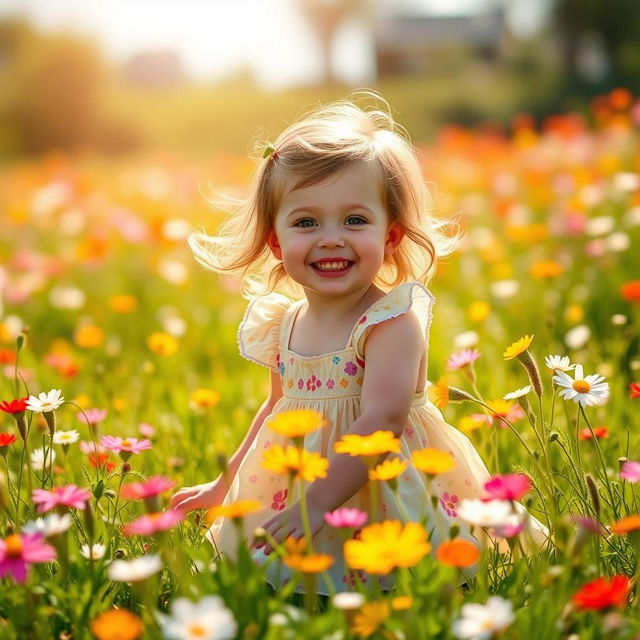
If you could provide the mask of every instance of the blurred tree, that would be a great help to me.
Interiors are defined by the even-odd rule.
[[[367,0],[296,0],[296,4],[317,34],[321,50],[324,84],[333,84],[336,80],[331,59],[332,55],[332,49],[336,34],[339,28],[347,18],[363,14],[369,7]]]

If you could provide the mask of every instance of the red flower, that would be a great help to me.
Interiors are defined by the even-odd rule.
[[[625,283],[621,286],[620,291],[622,298],[629,302],[640,302],[640,281],[636,280]]]
[[[598,426],[593,428],[593,433],[597,439],[608,437],[608,428],[605,426]],[[591,432],[588,428],[584,428],[580,431],[579,436],[580,440],[588,440],[594,438]]]
[[[640,383],[635,382],[631,382],[630,385],[630,398],[640,398]]]
[[[625,606],[630,587],[628,576],[620,575],[615,575],[610,581],[600,577],[582,586],[578,592],[573,596],[573,602],[581,609],[589,609],[600,610],[615,606],[621,607]]]
[[[17,440],[16,436],[12,434],[2,432],[4,433],[0,433],[0,448],[3,448],[8,446]]]
[[[0,409],[6,413],[17,413],[22,412],[26,410],[26,403],[29,397],[25,397],[21,399],[14,399],[8,402],[6,401],[0,402]]]
[[[0,349],[0,364],[11,364],[15,363],[16,359],[16,355],[15,351],[6,349]]]
[[[112,472],[116,468],[116,464],[109,459],[109,455],[106,453],[99,453],[95,454],[89,454],[89,463],[93,468],[104,467],[108,473]]]

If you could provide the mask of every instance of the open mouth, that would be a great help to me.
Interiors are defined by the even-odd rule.
[[[323,272],[341,272],[347,270],[355,262],[346,260],[336,260],[334,261],[321,261],[310,264],[316,270]]]

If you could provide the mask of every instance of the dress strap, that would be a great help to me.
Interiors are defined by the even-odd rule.
[[[279,337],[279,346],[280,350],[287,350],[289,349],[291,334],[294,322],[303,303],[305,302],[303,298],[292,303],[284,313],[280,326]]]

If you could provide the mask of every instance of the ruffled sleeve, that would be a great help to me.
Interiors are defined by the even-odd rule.
[[[290,299],[278,293],[273,293],[253,299],[248,305],[238,330],[238,344],[240,355],[253,362],[269,368],[276,371],[276,356],[279,350],[279,335],[281,322],[284,314],[292,303]]]
[[[360,319],[354,331],[353,340],[357,357],[364,361],[364,349],[367,337],[375,325],[413,310],[421,326],[427,348],[430,328],[432,319],[432,309],[435,299],[432,293],[418,282],[408,282],[396,288],[372,305]]]

